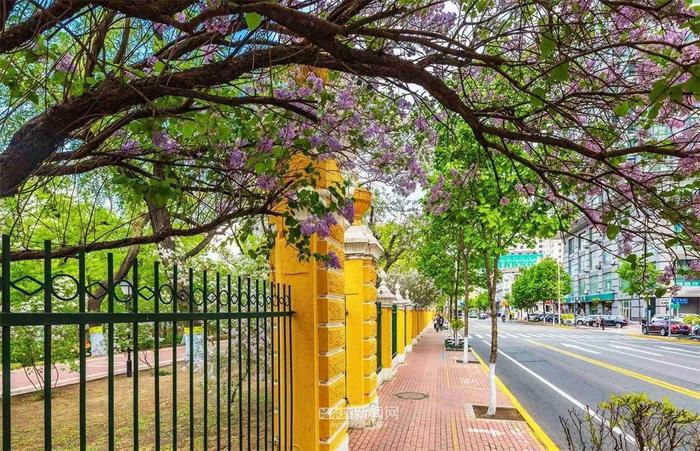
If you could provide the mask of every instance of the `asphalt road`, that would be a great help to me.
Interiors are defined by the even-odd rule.
[[[676,406],[700,412],[700,346],[669,339],[648,339],[631,337],[613,329],[600,330],[587,328],[567,329],[556,327],[498,321],[499,353],[497,360],[496,374],[555,443],[565,450],[566,441],[559,417],[567,417],[570,410],[579,410],[589,406],[593,408],[611,395],[632,392],[644,392],[653,399],[668,399]],[[482,359],[487,360],[490,352],[490,320],[470,319],[470,345]]]

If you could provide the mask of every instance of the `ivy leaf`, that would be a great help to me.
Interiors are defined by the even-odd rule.
[[[244,18],[246,22],[247,28],[251,31],[255,30],[262,22],[262,16],[259,14],[254,12],[244,13]]]

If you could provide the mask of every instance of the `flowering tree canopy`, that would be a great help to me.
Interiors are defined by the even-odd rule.
[[[148,239],[153,242],[171,235],[203,233],[237,217],[274,212],[273,205],[300,192],[283,178],[290,161],[300,154],[313,159],[332,157],[367,180],[386,179],[409,191],[425,177],[421,166],[435,138],[434,123],[462,121],[482,147],[506,157],[516,168],[527,168],[537,179],[518,188],[524,193],[579,210],[611,235],[652,230],[669,238],[700,245],[699,145],[700,49],[698,12],[681,0],[652,1],[576,0],[521,2],[488,0],[433,2],[418,0],[377,1],[363,0],[266,2],[234,0],[64,0],[25,2],[2,0],[0,4],[0,70],[1,126],[0,196],[23,195],[55,178],[108,174],[150,202],[150,219],[168,217]],[[345,204],[340,194],[330,208],[316,206],[320,216]],[[301,186],[313,186],[315,178],[310,171]]]

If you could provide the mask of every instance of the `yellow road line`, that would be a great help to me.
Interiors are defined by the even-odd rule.
[[[508,388],[502,382],[498,376],[496,376],[496,383],[499,389],[503,391],[512,404],[524,419],[529,426],[534,436],[544,447],[546,451],[559,451],[559,449],[556,445],[529,413],[520,403]],[[483,368],[488,372],[488,368],[484,361],[483,361],[473,348],[472,353],[477,359]]]
[[[456,423],[454,416],[451,421],[452,443],[453,450],[460,451]]]
[[[616,372],[653,384],[666,389],[674,391],[695,399],[700,399],[700,392],[682,387],[648,376],[623,368],[604,362],[572,352],[561,349],[533,340],[526,340],[526,341],[557,352]]]

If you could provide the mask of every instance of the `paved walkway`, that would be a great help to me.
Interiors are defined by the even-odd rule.
[[[424,332],[421,340],[417,343],[404,364],[399,366],[398,372],[392,381],[384,383],[379,390],[379,401],[384,417],[381,427],[370,429],[353,429],[350,433],[350,449],[355,451],[384,450],[416,451],[445,450],[477,451],[492,450],[513,450],[522,451],[542,449],[525,422],[476,419],[470,405],[488,405],[487,374],[482,365],[457,363],[455,359],[461,359],[461,352],[445,352],[441,343],[448,335],[444,332],[440,335],[431,329]],[[428,394],[427,399],[415,400],[400,399],[396,395],[402,392],[416,392]],[[512,407],[507,397],[499,390],[497,396],[498,406]]]

